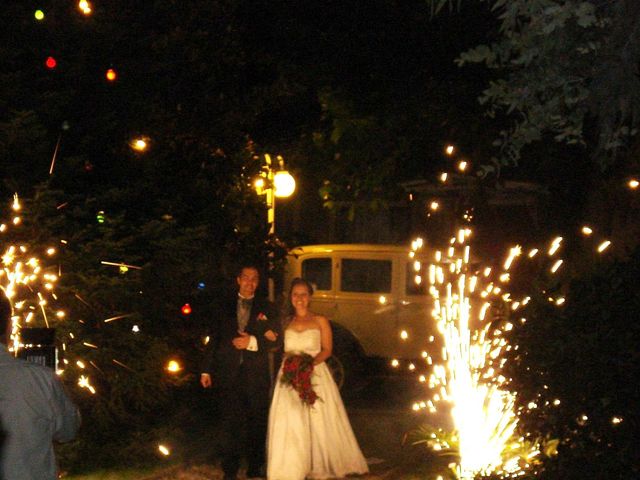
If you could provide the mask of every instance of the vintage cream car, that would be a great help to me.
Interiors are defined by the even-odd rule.
[[[431,316],[432,302],[428,292],[426,272],[432,257],[427,249],[423,249],[412,258],[409,247],[366,244],[329,244],[296,247],[290,250],[285,275],[285,286],[295,277],[302,277],[311,282],[315,288],[311,309],[328,317],[332,322],[334,333],[334,369],[342,370],[347,377],[361,358],[400,359],[413,360],[422,358],[424,350],[433,356],[439,342],[436,324]],[[416,276],[420,277],[421,283],[416,283]]]

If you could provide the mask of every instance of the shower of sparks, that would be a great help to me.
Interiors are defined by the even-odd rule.
[[[466,244],[471,231],[465,230],[457,236],[445,255],[437,251],[434,262],[429,268],[430,293],[434,303],[432,313],[444,342],[441,364],[437,362],[427,382],[433,394],[432,399],[414,404],[413,410],[427,409],[431,412],[437,411],[439,404],[450,407],[459,447],[460,460],[457,470],[459,478],[471,478],[476,474],[489,474],[512,475],[521,472],[522,451],[526,448],[514,434],[518,420],[514,410],[516,395],[501,387],[506,380],[499,372],[504,363],[500,361],[501,352],[508,345],[501,335],[487,320],[490,316],[492,301],[510,301],[510,296],[494,284],[491,269],[485,269],[483,275],[475,274],[469,263],[469,248]],[[510,250],[509,256],[503,265],[505,270],[510,268],[515,258],[521,255],[523,249],[517,246]],[[500,328],[506,331],[514,327],[506,321]],[[532,457],[537,453],[532,449],[525,457]],[[436,443],[441,449],[450,447]],[[506,273],[495,272],[498,277]]]
[[[21,347],[19,331],[21,327],[40,325],[49,326],[48,312],[58,321],[62,321],[65,317],[65,312],[61,310],[50,311],[50,299],[55,300],[54,287],[59,278],[56,269],[47,266],[43,267],[38,257],[32,253],[27,245],[23,244],[6,246],[1,257],[2,267],[0,271],[0,288],[13,305],[12,328],[12,340],[11,349],[16,355]],[[11,205],[14,216],[11,223],[18,228],[22,222],[20,216],[15,216],[22,208],[18,196],[14,195]],[[0,227],[0,232],[6,235],[9,230],[8,225],[3,223]],[[50,257],[54,255],[56,251],[53,247],[49,247],[45,254]]]
[[[2,263],[0,271],[0,288],[11,302],[13,310],[12,321],[12,332],[10,350],[17,357],[22,349],[30,346],[23,344],[20,334],[21,329],[27,327],[55,327],[63,322],[69,321],[66,311],[56,307],[57,299],[55,289],[61,274],[60,266],[47,264],[58,254],[58,249],[52,246],[46,247],[40,256],[31,251],[28,242],[3,245],[4,250],[0,258]],[[74,341],[76,336],[70,331],[67,339],[61,339],[61,346],[64,357],[55,368],[57,375],[64,375],[66,367],[71,367],[84,374],[78,376],[77,383],[79,387],[95,394],[96,390],[92,385],[89,377],[86,373],[87,363],[80,358],[71,359],[68,354],[67,346],[69,340]],[[19,214],[22,208],[19,198],[16,193],[11,203],[12,221],[0,224],[0,233],[5,237],[11,228],[20,228],[22,220]],[[97,349],[98,346],[82,340],[80,344],[89,349]],[[100,371],[93,363],[89,362],[95,369]],[[60,243],[64,245],[67,241],[61,240]],[[44,258],[47,262],[41,262],[40,258]]]

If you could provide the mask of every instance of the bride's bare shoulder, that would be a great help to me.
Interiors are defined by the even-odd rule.
[[[314,323],[315,323],[319,326],[329,326],[329,321],[325,316],[316,314],[313,318]]]

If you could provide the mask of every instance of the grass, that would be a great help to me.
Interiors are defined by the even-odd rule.
[[[140,480],[154,474],[159,469],[155,468],[146,468],[142,469],[138,468],[136,469],[126,469],[100,470],[87,474],[67,476],[62,477],[67,480]]]
[[[158,467],[104,470],[81,475],[65,476],[64,480],[208,480],[217,479],[222,477],[222,473],[219,469],[212,466],[182,466],[176,465],[169,467]]]

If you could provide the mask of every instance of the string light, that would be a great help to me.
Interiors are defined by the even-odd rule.
[[[90,3],[86,0],[80,0],[78,3],[78,7],[83,14],[85,15],[89,15],[92,13],[92,9]]]
[[[133,149],[139,152],[144,152],[148,147],[148,141],[146,138],[140,137],[135,139],[130,143],[132,149]]]

